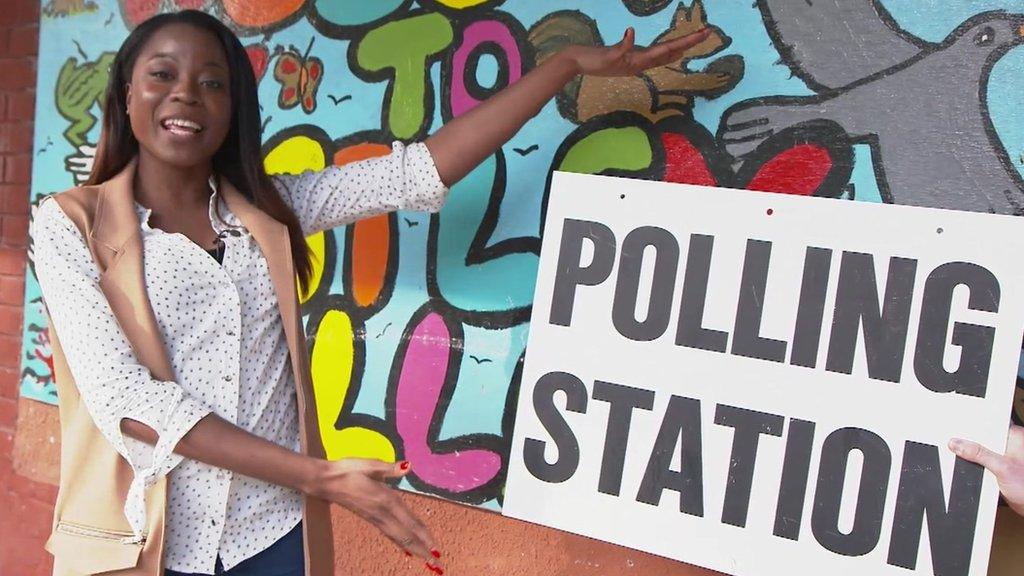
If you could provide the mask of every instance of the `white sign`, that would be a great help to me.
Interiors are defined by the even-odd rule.
[[[554,174],[503,508],[507,515],[742,576],[806,574],[981,575],[986,572],[998,492],[993,475],[955,458],[946,446],[951,436],[970,438],[1001,451],[1005,443],[1024,320],[1024,220],[1009,217],[558,173]]]

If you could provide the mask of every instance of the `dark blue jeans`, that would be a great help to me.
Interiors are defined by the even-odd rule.
[[[302,528],[301,521],[296,527],[265,550],[243,561],[230,570],[225,571],[219,557],[216,561],[215,574],[229,576],[304,576],[304,554]],[[186,574],[165,569],[165,576],[199,576],[192,574]]]

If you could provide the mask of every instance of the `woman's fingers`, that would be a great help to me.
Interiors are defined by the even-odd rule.
[[[406,475],[411,469],[410,463],[406,460],[393,463],[371,459],[347,458],[338,461],[339,466],[343,467],[346,472],[354,472],[361,473],[375,480],[382,481],[386,481],[400,478]]]
[[[419,557],[427,562],[427,568],[437,574],[443,574],[441,554],[437,549],[433,538],[425,527],[408,509],[399,497],[388,488],[382,486],[382,489],[387,491],[386,502],[374,515],[374,522],[380,531],[400,548],[409,555]]]
[[[378,515],[379,521],[378,528],[400,548],[425,559],[432,558],[430,551],[433,547],[430,541],[425,539],[403,518],[400,512],[400,503],[392,502]]]
[[[635,32],[632,27],[628,27],[625,32],[623,38],[617,46],[616,55],[621,57],[622,56],[629,53],[635,47]]]
[[[437,551],[435,541],[427,528],[406,506],[395,490],[383,482],[404,476],[412,468],[407,461],[401,461],[393,464],[377,460],[363,459],[344,459],[336,462],[345,475],[351,475],[355,483],[349,484],[350,498],[346,499],[348,507],[370,522],[401,549],[431,563],[427,568],[439,575],[441,553]]]
[[[641,64],[646,68],[664,65],[679,58],[682,52],[698,44],[708,38],[711,32],[711,29],[705,29],[671,40],[656,44],[643,51]]]
[[[664,47],[669,51],[674,54],[693,47],[707,39],[712,33],[712,28],[704,28],[695,32],[655,45]]]
[[[1005,457],[986,448],[975,442],[956,438],[949,441],[949,447],[958,457],[980,465],[994,473],[997,477],[1001,476],[1005,468]]]
[[[436,562],[442,557],[437,549],[435,541],[429,530],[405,505],[400,498],[396,498],[396,505],[392,510],[395,520],[409,532],[410,536],[417,545],[402,546],[408,551],[424,559]]]

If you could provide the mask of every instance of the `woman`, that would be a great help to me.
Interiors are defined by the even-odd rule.
[[[407,553],[425,559],[428,570],[444,573],[434,538],[386,484],[409,472],[411,464],[352,459],[325,461],[317,430],[293,278],[305,287],[312,271],[304,236],[395,209],[439,210],[449,187],[492,154],[575,75],[631,75],[672,60],[707,34],[692,35],[646,49],[634,49],[631,28],[615,47],[567,47],[502,92],[440,129],[423,143],[395,144],[391,155],[299,176],[269,178],[262,170],[256,81],[241,44],[221,22],[199,11],[160,15],[138,26],[122,45],[112,66],[97,157],[88,184],[42,201],[32,224],[35,268],[50,317],[63,426],[62,481],[49,548],[55,555],[55,573],[76,574],[123,570],[120,574],[333,574],[328,502],[341,504],[369,521]]]

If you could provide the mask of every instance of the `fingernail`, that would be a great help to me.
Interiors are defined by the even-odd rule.
[[[441,554],[439,550],[435,549],[431,549],[430,551],[431,555],[438,559],[442,558],[441,557]]]
[[[963,440],[956,438],[949,440],[949,448],[955,452],[959,452],[963,446]]]
[[[399,465],[400,469],[404,471],[409,469],[411,465],[409,461],[407,460],[403,460]]]
[[[432,572],[440,576],[444,575],[444,570],[439,566],[431,565],[428,561],[426,564],[425,562],[425,567]]]

